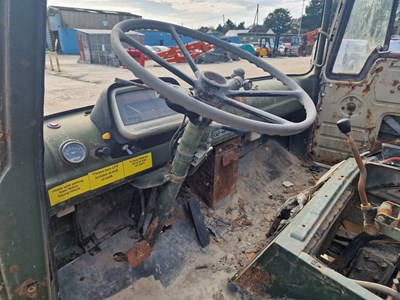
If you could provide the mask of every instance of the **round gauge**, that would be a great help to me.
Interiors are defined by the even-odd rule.
[[[86,148],[81,142],[77,141],[68,141],[61,145],[61,146],[60,150],[62,158],[67,162],[73,164],[77,164],[81,163],[86,159],[87,155],[87,150]]]

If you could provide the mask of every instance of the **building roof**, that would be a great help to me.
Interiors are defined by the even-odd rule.
[[[82,32],[88,34],[111,34],[111,31],[113,30],[103,29],[76,29],[77,31]],[[144,34],[134,31],[129,31],[125,33],[129,35],[133,35],[144,36]]]
[[[247,29],[240,29],[238,30],[230,30],[226,32],[225,37],[236,37],[239,35],[237,34],[243,33],[247,33],[250,31]]]
[[[70,11],[83,12],[97,14],[104,14],[117,15],[128,16],[132,17],[141,18],[141,16],[139,15],[137,15],[126,12],[115,11],[105,10],[90,9],[84,8],[68,7],[58,6],[50,6],[49,5],[48,10]]]

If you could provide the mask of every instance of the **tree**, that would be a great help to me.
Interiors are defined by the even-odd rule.
[[[322,18],[324,4],[324,0],[311,0],[310,3],[306,7],[305,15],[302,18],[302,32],[308,32],[320,27]],[[332,22],[332,20],[337,8],[339,2],[338,0],[334,0],[332,4],[332,10],[330,18]]]
[[[305,15],[302,18],[302,32],[307,32],[315,29],[319,27],[320,27],[323,9],[324,1],[322,0],[311,0],[309,4],[306,7]]]
[[[224,32],[224,30],[221,24],[219,24],[216,29],[217,32],[222,33]]]
[[[271,29],[276,33],[283,33],[287,32],[291,28],[291,24],[292,18],[290,14],[289,10],[282,8],[278,8],[268,15],[264,22],[264,26],[269,29]]]
[[[245,29],[245,22],[240,22],[238,26],[237,25],[237,29]]]
[[[198,29],[197,30],[201,32],[206,33],[214,28],[210,28],[206,26],[202,26]]]
[[[237,29],[236,28],[236,26],[229,18],[224,25],[224,33],[225,33],[229,30]]]

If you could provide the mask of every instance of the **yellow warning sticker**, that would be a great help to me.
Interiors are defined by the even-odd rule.
[[[51,206],[53,206],[74,197],[89,191],[97,189],[101,187],[142,171],[150,168],[153,166],[152,161],[152,153],[147,153],[142,155],[141,155],[107,167],[93,171],[84,176],[67,182],[52,188],[48,190],[49,197]]]
[[[122,163],[118,163],[89,173],[88,174],[91,187],[92,190],[99,188],[103,186],[124,178],[124,172],[123,165]]]
[[[88,176],[84,176],[79,178],[78,178],[52,188],[48,192],[51,206],[52,206],[88,191],[90,191],[90,187],[89,180]]]
[[[151,153],[148,153],[141,155],[131,159],[124,161],[123,163],[125,175],[126,177],[137,173],[150,168],[152,167],[152,155]]]

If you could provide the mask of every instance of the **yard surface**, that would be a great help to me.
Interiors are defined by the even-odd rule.
[[[95,104],[98,97],[102,90],[114,82],[115,77],[129,80],[135,78],[129,70],[122,68],[116,68],[107,66],[86,64],[78,63],[79,56],[65,55],[60,55],[59,57],[61,72],[51,71],[49,57],[46,57],[45,84],[45,103],[44,114],[46,115],[71,109]],[[264,71],[244,61],[234,61],[226,63],[202,64],[198,65],[202,71],[211,70],[217,72],[224,76],[229,76],[236,68],[243,68],[246,72],[246,78],[248,78],[265,75]],[[306,73],[310,67],[310,56],[305,57],[260,58],[288,74],[299,74]],[[157,76],[171,76],[170,72],[150,61],[146,61],[146,70]],[[194,77],[192,72],[186,63],[173,64],[179,69]],[[53,58],[54,66],[55,62]]]

